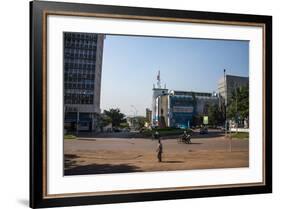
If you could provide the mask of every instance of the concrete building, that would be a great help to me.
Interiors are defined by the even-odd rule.
[[[146,121],[149,123],[151,123],[152,113],[152,111],[148,108],[146,108]]]
[[[155,125],[157,125],[159,127],[165,127],[169,126],[169,94],[165,93],[165,94],[160,95],[157,97],[155,103],[156,101]]]
[[[67,131],[91,131],[97,131],[98,120],[100,112],[100,102],[101,82],[103,47],[105,36],[101,34],[66,32],[64,34],[64,113],[64,124]]]
[[[220,96],[222,97],[226,104],[228,104],[229,101],[233,92],[237,88],[242,87],[240,86],[245,86],[249,85],[249,77],[245,77],[230,75],[226,75],[226,76],[221,78],[218,83],[218,91]]]

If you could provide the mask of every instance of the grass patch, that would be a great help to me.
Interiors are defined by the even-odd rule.
[[[64,134],[64,139],[76,139],[76,136],[75,135],[67,134],[65,136]]]
[[[240,132],[236,133],[231,133],[231,137],[233,138],[242,139],[249,139],[249,133],[247,132]]]

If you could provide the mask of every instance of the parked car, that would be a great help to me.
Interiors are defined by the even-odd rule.
[[[204,126],[200,128],[200,134],[208,134],[208,127]]]
[[[121,132],[121,129],[117,128],[113,128],[113,132]]]

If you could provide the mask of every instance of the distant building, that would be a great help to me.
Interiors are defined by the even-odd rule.
[[[240,87],[249,85],[249,77],[245,77],[230,75],[226,75],[224,79],[224,77],[219,80],[218,85],[218,91],[220,96],[222,97],[227,105],[232,95],[233,91],[235,91],[235,89]]]
[[[155,120],[155,125],[159,127],[169,127],[188,128],[193,125],[193,117],[197,115],[204,115],[204,107],[211,105],[218,104],[218,97],[211,93],[200,92],[184,91],[176,91],[172,90],[158,96],[155,100],[156,111],[154,116]]]
[[[84,33],[68,32],[64,32],[63,36],[64,40],[64,118],[65,129],[69,131],[79,130],[88,131],[95,131],[97,127],[98,118],[101,111],[100,106],[101,77],[102,69],[103,45],[105,36],[101,34]]]
[[[146,121],[149,123],[151,123],[152,113],[152,111],[148,108],[146,108]]]

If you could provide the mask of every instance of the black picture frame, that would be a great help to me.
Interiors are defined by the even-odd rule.
[[[72,206],[94,204],[116,203],[176,199],[237,195],[268,193],[272,193],[272,16],[266,16],[207,12],[146,8],[97,5],[89,4],[67,3],[36,1],[30,2],[30,207],[37,208],[64,206]],[[265,177],[263,185],[232,187],[215,188],[189,189],[162,191],[96,195],[58,196],[54,196],[46,197],[46,186],[44,165],[46,166],[45,152],[46,141],[43,140],[46,135],[46,81],[44,75],[45,58],[46,46],[44,42],[46,30],[45,16],[54,13],[61,13],[65,15],[80,15],[84,13],[107,14],[119,16],[124,16],[134,19],[138,19],[143,17],[147,19],[154,18],[166,21],[175,19],[179,21],[186,19],[213,23],[226,24],[230,23],[255,24],[263,24],[265,29],[264,50],[264,98],[263,98],[265,106],[264,128],[265,146],[264,153],[264,171]]]

